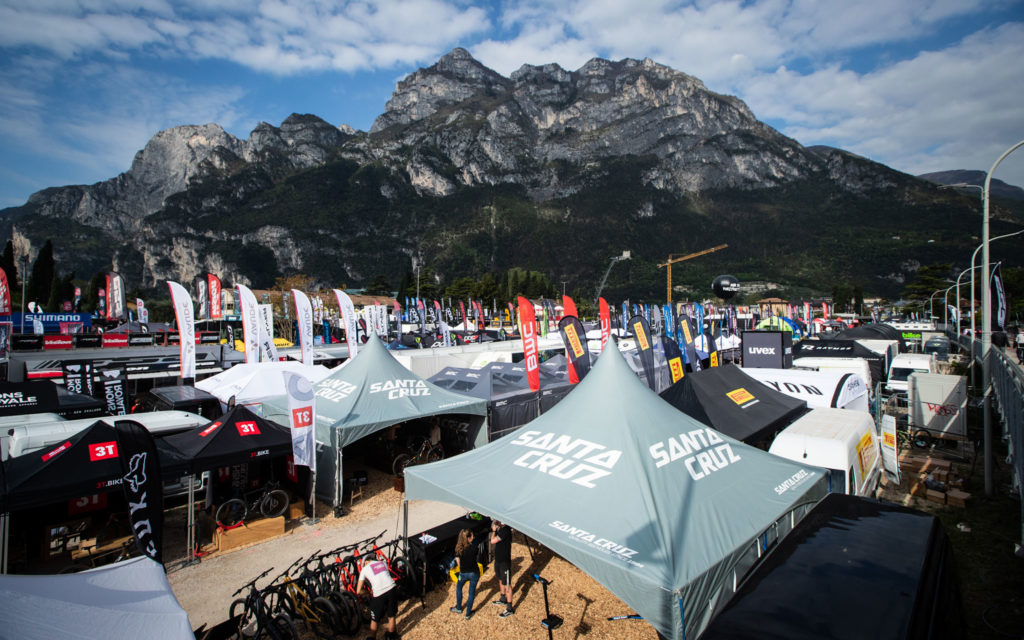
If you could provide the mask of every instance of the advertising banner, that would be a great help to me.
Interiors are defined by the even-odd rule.
[[[202,320],[209,319],[209,298],[207,288],[207,278],[203,275],[199,275],[194,278],[193,287],[195,293],[196,305],[196,319]]]
[[[207,273],[207,289],[209,301],[209,314],[207,318],[217,320],[223,318],[222,301],[222,288],[220,279],[213,274]]]
[[[518,300],[520,323],[520,329],[523,342],[524,356],[524,364],[526,368],[529,386],[532,391],[539,391],[540,387],[539,376],[539,350],[535,314],[532,302],[519,295]]]
[[[139,423],[129,420],[115,421],[118,451],[123,473],[122,486],[129,509],[129,519],[138,548],[156,562],[162,563],[163,529],[163,490],[159,460],[153,435]]]
[[[335,294],[344,326],[346,340],[349,350],[349,358],[354,358],[357,354],[358,349],[357,328],[357,320],[354,307],[350,297],[344,292],[339,289],[333,289]]]
[[[7,276],[4,270],[0,268],[0,314],[10,314],[12,311],[11,296]]]
[[[315,468],[315,449],[314,432],[315,398],[312,386],[308,380],[300,374],[288,371],[282,372],[284,378],[289,416],[289,424],[291,428],[294,464],[311,468]]]
[[[247,364],[259,363],[260,359],[260,329],[261,323],[256,298],[250,289],[244,285],[238,284],[237,288],[239,296],[240,308],[243,326],[243,340],[245,351],[245,360]]]
[[[579,378],[575,382],[572,379],[574,375],[570,375],[570,381],[575,383],[583,379],[590,370],[590,358],[585,331],[579,319],[570,315],[564,315],[558,325],[566,349],[566,353],[570,366],[570,373],[574,373]]]
[[[179,348],[181,367],[181,379],[195,379],[196,373],[195,323],[191,298],[183,286],[175,282],[168,281],[179,335]]]
[[[991,280],[992,328],[993,331],[1003,331],[1006,323],[1007,305],[1004,289],[1000,272],[1000,268],[1001,262],[996,264],[991,273],[990,282]]]
[[[94,396],[93,366],[91,362],[72,361],[72,362],[62,362],[62,371],[65,389],[72,393]]]
[[[127,415],[129,410],[126,387],[127,374],[124,366],[102,368],[98,371],[100,380],[99,387],[94,389],[97,393],[99,398],[106,403],[106,414],[111,415]]]
[[[127,318],[126,293],[123,278],[115,272],[111,272],[106,275],[106,319],[111,320],[119,320]]]
[[[654,367],[654,352],[651,332],[648,321],[641,315],[634,315],[628,322],[629,329],[634,336],[640,360],[649,388],[656,389],[657,385],[656,373]]]
[[[610,309],[606,300],[602,296],[599,300],[599,317],[601,337],[600,347],[602,352],[607,344],[610,337],[611,325]]]
[[[685,363],[682,352],[675,340],[665,335],[662,339],[663,348],[670,377],[671,383],[674,384],[684,377],[685,373]]]
[[[277,361],[278,357],[274,340],[273,315],[273,309],[272,305],[267,303],[258,305],[260,325],[259,338],[261,361]]]
[[[313,366],[313,333],[312,308],[309,299],[304,292],[296,289],[291,290],[293,296],[296,310],[296,316],[302,363],[308,366]]]

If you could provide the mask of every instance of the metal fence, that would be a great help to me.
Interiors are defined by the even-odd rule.
[[[1022,489],[1022,478],[1024,478],[1024,371],[1011,355],[1006,354],[1002,350],[993,346],[990,350],[990,369],[995,408],[998,412],[1002,429],[1001,436],[1007,442],[1008,454],[1008,461],[1012,468],[1012,487],[1020,497],[1024,497]],[[971,353],[975,363],[981,364],[981,342],[964,335],[956,335],[947,330],[947,334],[956,341],[965,352]],[[1024,499],[1021,503],[1021,543],[1024,544]]]

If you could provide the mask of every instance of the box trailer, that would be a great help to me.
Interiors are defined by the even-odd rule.
[[[966,377],[961,376],[932,373],[912,373],[908,380],[908,424],[912,432],[926,430],[929,437],[965,441],[967,436],[966,425],[967,388]]]

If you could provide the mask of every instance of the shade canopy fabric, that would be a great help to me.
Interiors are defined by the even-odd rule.
[[[147,557],[139,557],[92,570],[64,575],[0,575],[0,600],[5,604],[0,609],[0,636],[25,640],[51,640],[55,638],[102,638],[112,640],[135,640],[142,638],[157,640],[181,640],[194,637],[187,614],[175,598],[161,565]]]
[[[315,403],[315,428],[316,440],[329,446],[318,450],[317,465],[317,494],[329,500],[332,494],[335,507],[340,503],[341,470],[337,457],[342,448],[391,425],[418,418],[450,414],[487,415],[486,400],[448,391],[421,378],[399,363],[378,337],[372,337],[359,350],[357,356],[314,385]],[[264,402],[264,415],[287,422],[287,402],[282,396]]]
[[[289,429],[257,415],[244,406],[237,406],[220,418],[204,425],[162,439],[164,444],[180,453],[180,463],[174,466],[184,465],[189,472],[196,473],[222,466],[250,462],[256,459],[290,454],[292,450],[292,441]],[[164,451],[160,451],[165,474],[172,464],[172,456]]]
[[[104,421],[98,421],[91,426],[69,437],[61,443],[8,459],[3,464],[6,493],[4,497],[4,510],[14,511],[40,505],[50,504],[91,494],[120,490],[123,473],[117,450],[117,438],[115,428]]]
[[[750,443],[755,443],[772,435],[786,426],[808,410],[807,403],[802,400],[790,397],[763,384],[745,373],[740,367],[730,365],[710,368],[688,374],[660,394],[671,405],[702,423],[736,439]]]
[[[313,384],[330,374],[330,369],[321,365],[309,366],[297,361],[287,360],[267,362],[238,364],[220,373],[195,383],[195,387],[216,396],[221,402],[227,404],[233,396],[238,404],[255,404],[276,396],[284,395],[285,391],[283,372],[299,373]]]
[[[806,510],[827,491],[826,472],[778,458],[720,434],[671,407],[639,381],[616,348],[607,348],[584,380],[554,408],[509,436],[456,457],[406,469],[406,498],[434,500],[462,505],[497,518],[541,542],[595,578],[668,638],[696,637],[705,624],[713,603],[732,586],[733,572],[756,546],[759,535],[788,513]]]

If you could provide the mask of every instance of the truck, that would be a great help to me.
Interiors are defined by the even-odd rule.
[[[890,365],[885,388],[887,392],[906,394],[908,386],[908,379],[911,374],[918,373],[936,373],[937,369],[936,358],[934,354],[917,354],[907,353],[896,356]]]
[[[873,418],[869,412],[830,408],[813,409],[781,431],[774,439],[768,450],[771,454],[801,463],[828,469],[830,473],[830,491],[870,497],[874,497],[882,472],[881,452]]]

